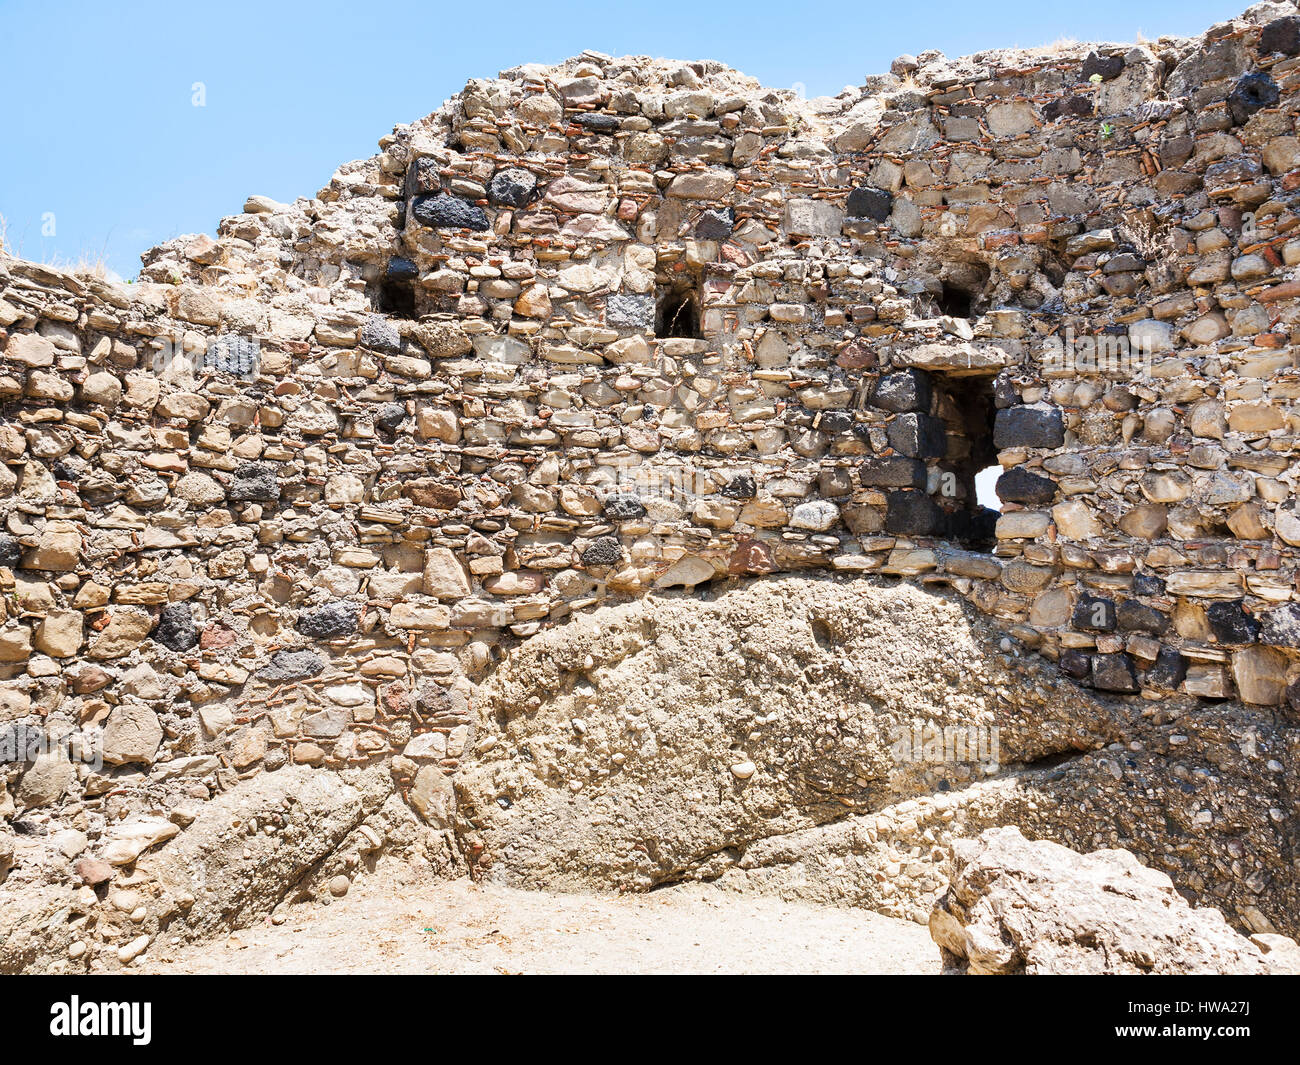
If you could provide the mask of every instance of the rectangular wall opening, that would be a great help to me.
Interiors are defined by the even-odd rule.
[[[676,279],[670,283],[658,286],[656,303],[655,334],[657,338],[675,338],[702,339],[699,295],[695,284],[685,279]]]
[[[996,543],[995,528],[999,513],[992,485],[1001,470],[993,440],[993,431],[996,412],[992,377],[979,375],[954,375],[935,372],[933,376],[937,412],[947,426],[949,437],[948,456],[941,465],[938,500],[949,515],[950,538],[974,550],[991,551]]]

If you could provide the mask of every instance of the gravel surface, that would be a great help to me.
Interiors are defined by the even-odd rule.
[[[681,885],[637,896],[567,895],[475,885],[466,880],[413,886],[382,874],[362,879],[346,897],[328,906],[308,904],[288,908],[286,922],[245,929],[214,943],[155,947],[137,972],[168,973],[939,973],[939,953],[923,926],[861,910],[824,907],[724,892],[706,885]]]

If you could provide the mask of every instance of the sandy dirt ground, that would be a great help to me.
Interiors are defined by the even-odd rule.
[[[361,879],[345,897],[327,906],[311,903],[290,907],[284,924],[265,923],[207,944],[155,945],[136,973],[448,973],[467,974],[578,973],[939,973],[939,952],[923,926],[861,910],[822,907],[729,893],[704,885],[682,885],[639,896],[563,895],[472,884],[465,880],[414,886],[381,874]]]

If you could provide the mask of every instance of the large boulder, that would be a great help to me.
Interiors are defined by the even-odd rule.
[[[988,829],[977,838],[954,843],[950,889],[936,902],[928,926],[951,971],[970,974],[1255,974],[1279,971],[1278,962],[1230,927],[1218,909],[1192,907],[1175,889],[1169,876],[1144,866],[1127,850],[1101,850],[1083,855],[1050,841],[1030,841],[1014,826]]]

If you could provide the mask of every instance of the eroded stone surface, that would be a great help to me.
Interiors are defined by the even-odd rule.
[[[976,839],[955,842],[951,885],[930,916],[931,935],[943,951],[945,963],[961,973],[978,974],[1065,975],[1093,974],[1160,975],[1259,974],[1275,971],[1266,954],[1229,926],[1217,909],[1191,907],[1164,874],[1146,868],[1125,850],[1102,850],[1082,855],[1048,841],[1028,841],[1015,826],[985,831]]]

